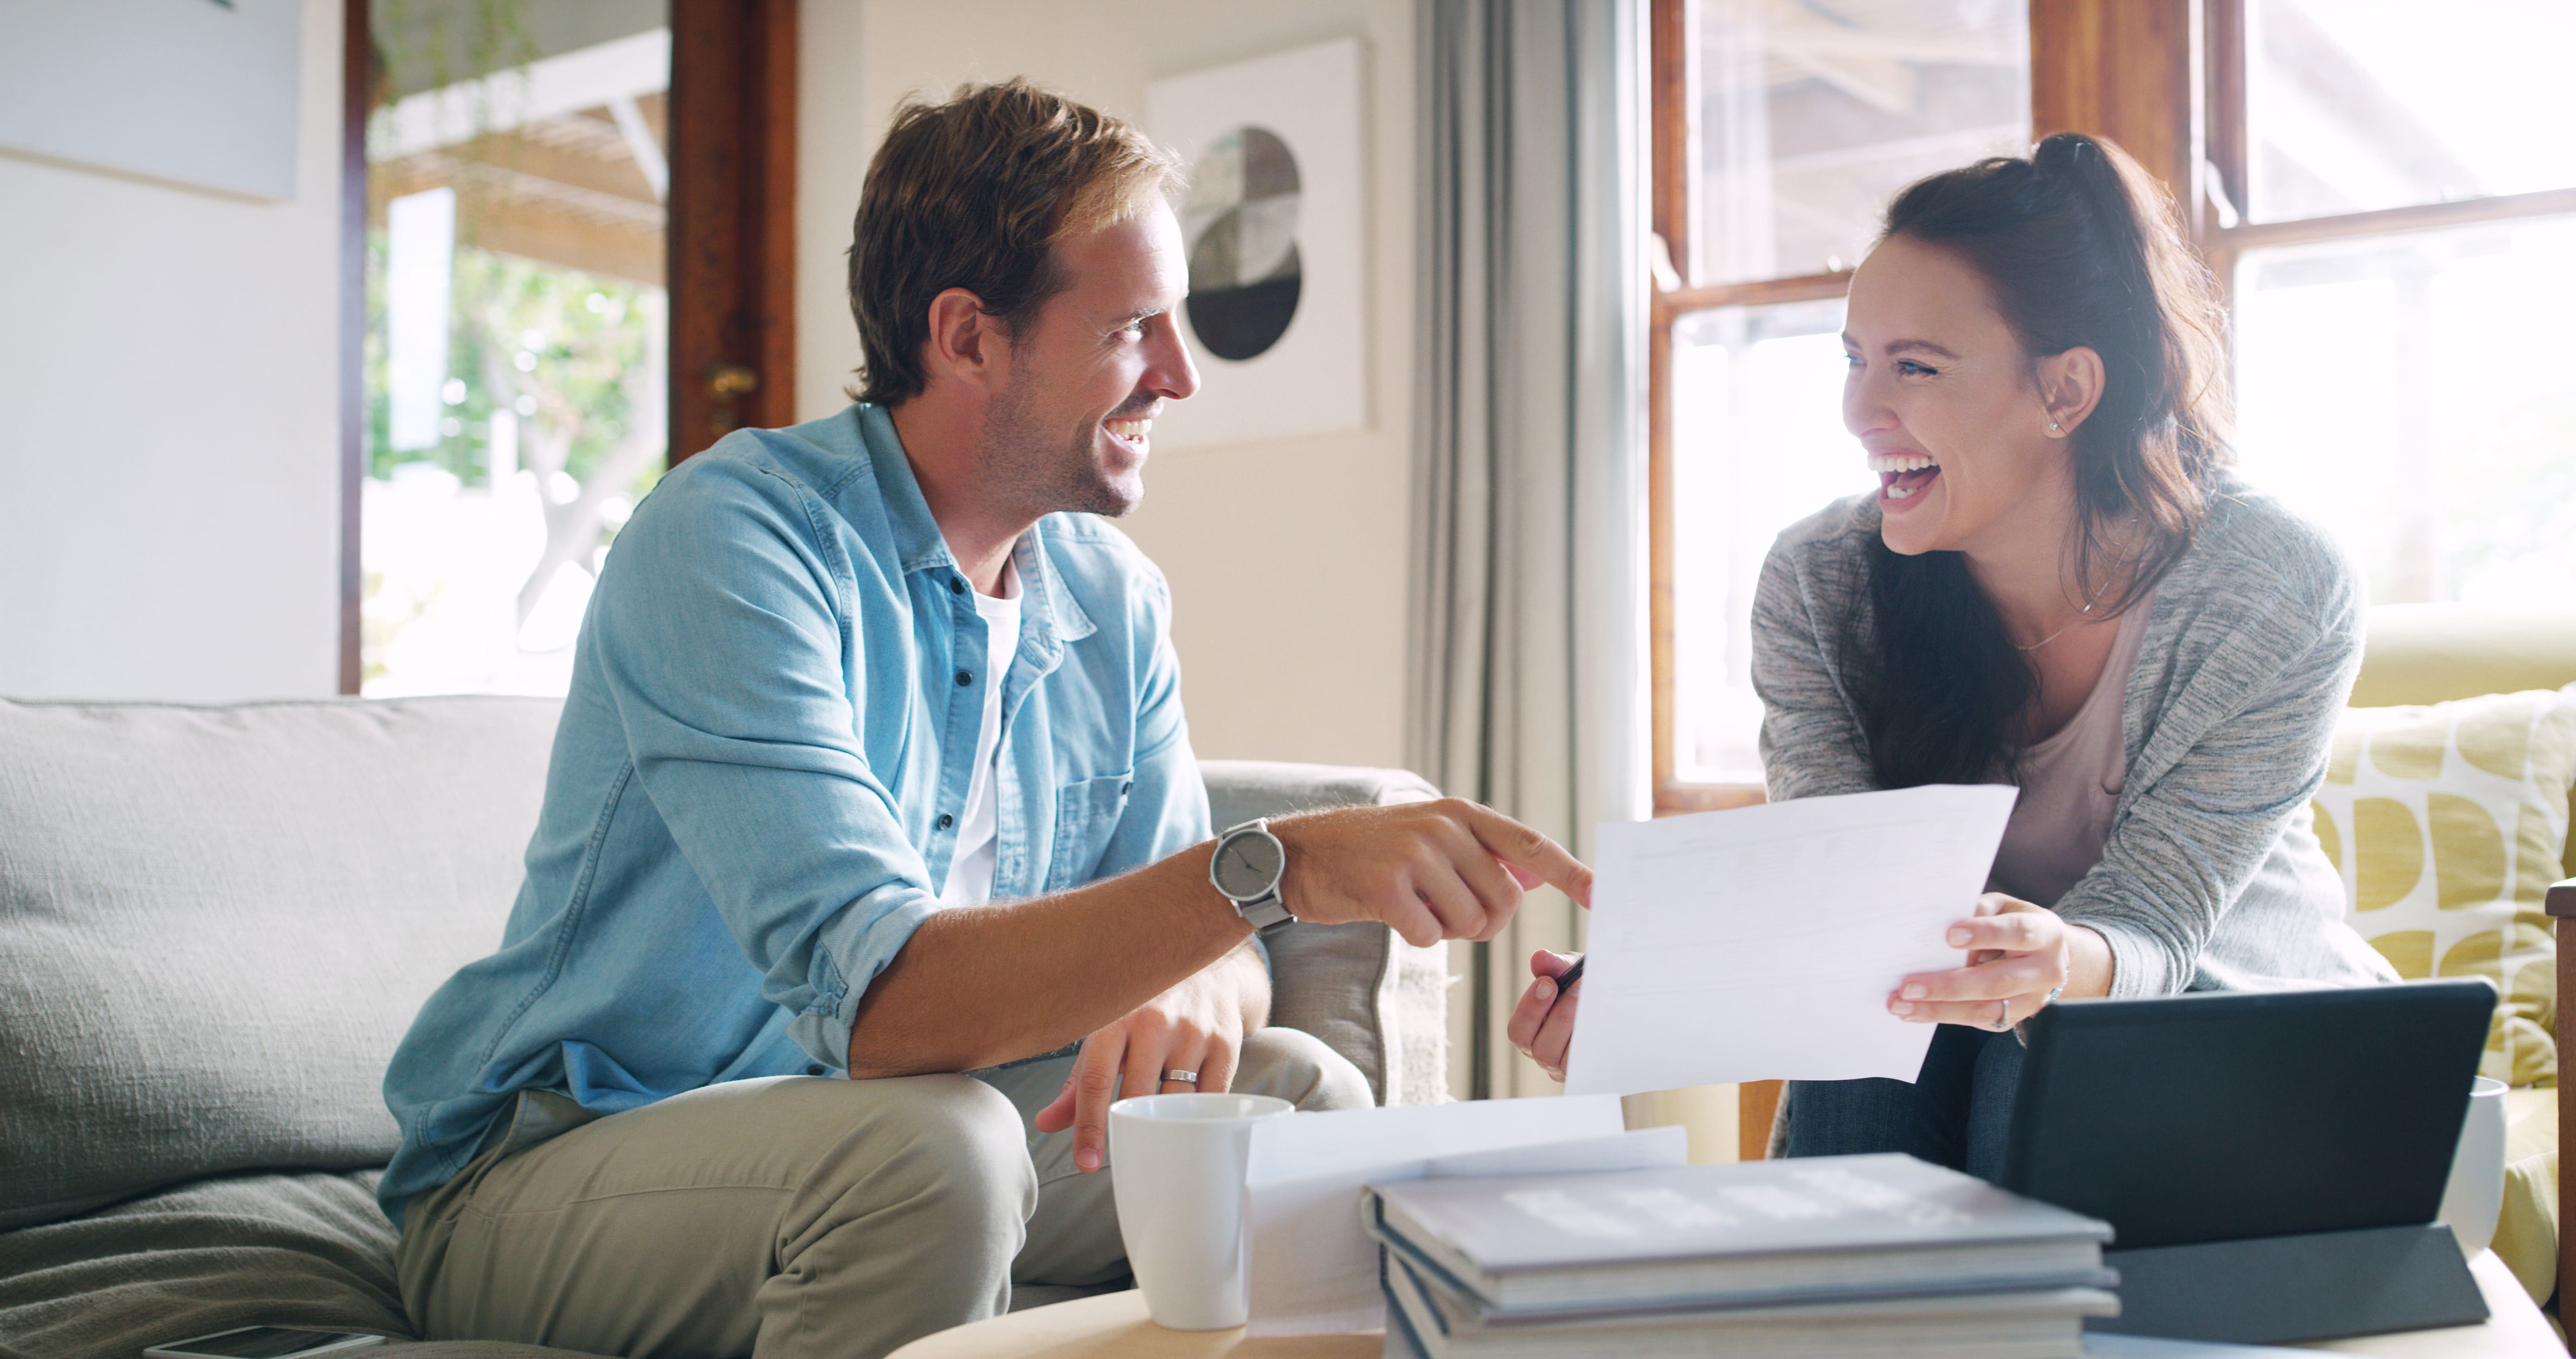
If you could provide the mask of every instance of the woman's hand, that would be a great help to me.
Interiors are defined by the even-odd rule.
[[[1956,970],[1908,975],[1888,1001],[1890,1012],[1913,1022],[1957,1024],[2000,1032],[2038,1012],[2070,981],[2079,953],[2109,953],[2096,934],[2071,926],[2045,908],[1998,893],[1986,893],[1977,900],[1974,917],[1954,923],[1947,932],[1947,943],[1968,951],[1967,965]]]
[[[1552,1079],[1562,1083],[1582,985],[1580,977],[1560,997],[1555,979],[1574,966],[1581,955],[1537,950],[1530,959],[1530,969],[1535,979],[1527,988],[1507,1023],[1507,1037],[1519,1050],[1539,1064]]]

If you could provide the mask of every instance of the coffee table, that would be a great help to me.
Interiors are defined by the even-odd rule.
[[[1378,1359],[1382,1340],[1376,1334],[1250,1338],[1241,1330],[1179,1333],[1153,1325],[1138,1291],[1126,1290],[1006,1315],[923,1338],[896,1351],[892,1359]],[[2480,1326],[2375,1336],[2300,1347],[2321,1351],[2395,1359],[2566,1359],[2569,1351],[2513,1275],[2491,1251],[2471,1263],[2492,1316]]]

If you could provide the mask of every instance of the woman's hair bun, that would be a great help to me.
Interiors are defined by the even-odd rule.
[[[2089,158],[2099,163],[2107,159],[2100,155],[2100,147],[2092,138],[2081,133],[2059,132],[2042,139],[2035,148],[2032,157],[2033,168],[2042,176],[2053,178],[2070,177],[2078,173],[2089,152],[2093,153]]]
[[[2137,241],[2143,234],[2141,218],[2156,211],[2156,205],[2144,201],[2100,142],[2082,133],[2058,132],[2039,141],[2032,154],[2033,174],[2046,186],[2071,195],[2093,214],[2099,228],[2115,232],[2125,243]]]

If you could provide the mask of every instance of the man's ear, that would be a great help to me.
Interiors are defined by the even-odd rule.
[[[2037,360],[2034,374],[2051,436],[2069,437],[2100,403],[2107,371],[2098,352],[2089,346],[2079,346]]]
[[[999,387],[1007,378],[1008,347],[994,317],[984,309],[981,299],[964,288],[948,288],[937,295],[930,303],[928,333],[923,350],[925,377],[935,382],[944,379],[976,387]]]

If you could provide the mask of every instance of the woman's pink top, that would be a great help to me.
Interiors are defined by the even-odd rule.
[[[2023,752],[2019,783],[2021,791],[1990,875],[1989,889],[2049,907],[2099,862],[2126,774],[2123,719],[2125,687],[2138,658],[2153,595],[2123,615],[2102,674],[2074,717],[2062,729]]]

